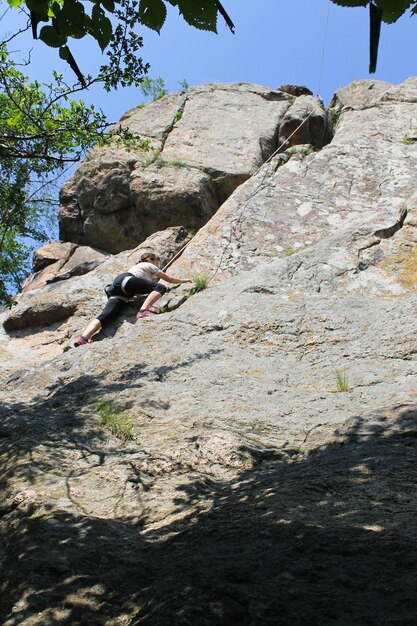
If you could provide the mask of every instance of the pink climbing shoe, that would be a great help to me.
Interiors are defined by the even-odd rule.
[[[137,313],[136,318],[137,320],[155,315],[157,314],[152,311],[148,310],[141,310]]]
[[[74,342],[74,347],[78,347],[84,345],[93,343],[93,341],[90,337],[90,339],[88,339],[82,336],[79,336]]]

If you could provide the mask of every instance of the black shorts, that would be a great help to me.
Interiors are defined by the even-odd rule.
[[[113,320],[123,308],[126,300],[136,295],[147,295],[153,291],[157,291],[162,295],[166,292],[167,287],[156,282],[137,277],[132,274],[126,273],[122,273],[115,278],[112,284],[107,287],[105,291],[109,298],[108,302],[102,312],[97,318],[103,326]]]

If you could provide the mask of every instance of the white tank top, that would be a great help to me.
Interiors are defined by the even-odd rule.
[[[137,277],[152,281],[157,281],[157,275],[160,271],[160,268],[153,264],[148,262],[141,262],[129,268],[128,272],[132,274]]]

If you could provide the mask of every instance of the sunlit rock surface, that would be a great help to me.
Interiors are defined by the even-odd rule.
[[[5,626],[45,624],[161,625],[412,624],[415,620],[417,410],[416,401],[417,220],[416,161],[417,78],[398,86],[363,80],[339,90],[333,101],[334,137],[318,152],[303,144],[278,154],[238,187],[191,240],[183,227],[161,231],[132,250],[105,256],[95,268],[81,275],[57,265],[56,281],[42,283],[52,264],[39,271],[37,286],[22,293],[14,310],[1,313],[2,403],[0,410],[2,567],[0,613]],[[135,323],[135,305],[128,305],[119,322],[96,337],[95,344],[64,351],[104,302],[103,286],[137,260],[143,246],[160,250],[165,264],[181,253],[167,271],[175,275],[208,276],[208,289],[192,294],[187,286],[173,289],[161,302],[164,314]],[[168,113],[159,111],[153,137],[159,142],[184,93],[165,102]],[[247,86],[251,98],[261,89]]]

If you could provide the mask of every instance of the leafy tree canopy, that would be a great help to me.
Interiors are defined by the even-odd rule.
[[[17,159],[1,159],[0,164],[0,303],[11,305],[13,301],[12,295],[21,288],[23,282],[29,274],[29,258],[35,246],[45,242],[49,239],[55,216],[56,200],[50,192],[50,185],[45,185],[45,180],[42,176],[37,178],[32,171],[30,162]]]
[[[45,86],[36,81],[31,81],[18,69],[16,63],[9,57],[5,43],[0,45],[0,157],[29,159],[34,173],[39,174],[53,171],[68,163],[79,161],[92,146],[100,142],[105,143],[117,141],[123,141],[127,147],[139,143],[139,147],[146,147],[140,140],[121,127],[114,127],[111,133],[107,132],[109,125],[103,112],[85,104],[82,100],[77,101],[69,98],[82,89],[68,86],[62,75],[53,71],[53,81]]]
[[[116,125],[109,132],[109,124],[102,111],[86,105],[82,100],[75,100],[71,97],[83,88],[79,86],[71,87],[66,84],[62,75],[54,72],[51,83],[46,85],[28,79],[9,56],[5,43],[0,45],[0,303],[10,303],[12,294],[20,289],[23,281],[29,273],[29,258],[34,247],[47,241],[56,218],[57,202],[56,180],[71,164],[80,160],[96,144],[120,143],[127,149],[147,149],[150,141],[135,136],[126,129]]]
[[[370,55],[369,72],[374,73],[376,69],[381,23],[382,21],[388,24],[392,24],[408,11],[413,15],[417,13],[417,0],[332,0],[333,3],[343,7],[365,7],[369,6],[370,24]]]
[[[218,13],[222,15],[230,29],[234,32],[234,25],[219,0],[51,0],[8,0],[9,5],[25,12],[34,37],[41,40],[48,46],[59,49],[59,56],[68,62],[83,86],[86,80],[71,52],[68,44],[72,40],[90,36],[95,39],[102,52],[106,51],[108,63],[100,68],[106,89],[132,84],[134,76],[143,75],[143,64],[136,54],[143,41],[133,30],[136,25],[142,24],[160,33],[167,16],[167,2],[177,8],[187,23],[196,28],[216,32]]]
[[[48,241],[57,206],[57,193],[51,188],[68,165],[80,160],[97,143],[119,142],[127,149],[147,149],[147,143],[120,126],[115,126],[108,132],[110,125],[102,112],[72,97],[94,83],[101,83],[107,91],[122,86],[137,85],[146,97],[154,99],[161,97],[166,93],[162,79],[144,78],[149,68],[138,55],[143,40],[133,30],[139,23],[159,32],[166,20],[168,3],[177,8],[187,23],[197,28],[216,32],[218,14],[222,15],[233,33],[234,26],[219,0],[7,0],[10,6],[20,12],[26,22],[0,44],[0,303],[13,303],[12,294],[19,290],[25,277],[29,274],[29,258],[34,246]],[[57,50],[61,59],[65,60],[76,74],[78,82],[74,85],[67,85],[62,74],[52,72],[51,82],[45,85],[29,80],[9,54],[7,45],[23,32],[30,29],[34,38]],[[71,42],[86,36],[92,37],[106,54],[106,62],[95,76],[85,75],[80,69],[70,49]],[[29,65],[29,60],[19,64]]]
[[[234,33],[233,23],[219,0],[7,0],[10,6],[18,8],[26,13],[34,38],[38,38],[48,45],[59,50],[60,57],[68,62],[82,84],[85,82],[85,78],[71,52],[69,46],[71,40],[90,36],[94,38],[102,51],[106,51],[109,64],[101,66],[101,73],[106,89],[138,83],[133,77],[143,74],[142,60],[137,57],[138,50],[142,45],[142,39],[133,32],[134,27],[140,24],[159,32],[164,24],[167,16],[167,4],[176,7],[187,23],[199,29],[217,32],[217,22],[219,13]],[[392,24],[408,11],[412,14],[417,13],[417,0],[330,0],[335,4],[344,7],[369,7],[370,21],[370,63],[369,70],[372,74],[376,68],[381,22]]]
[[[411,13],[413,14],[417,13],[417,0],[332,0],[333,3],[343,7],[365,7],[373,3],[381,12],[381,20],[387,23],[393,23],[399,19],[408,9],[411,9]]]

